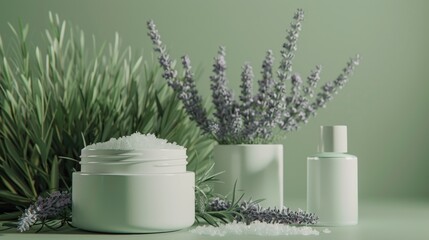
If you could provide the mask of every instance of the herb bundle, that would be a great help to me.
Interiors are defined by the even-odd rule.
[[[264,208],[256,202],[244,201],[240,203],[235,206],[229,201],[219,198],[213,198],[209,203],[209,210],[214,211],[225,211],[233,209],[235,213],[234,220],[238,222],[244,222],[247,224],[258,221],[268,223],[290,224],[297,225],[312,225],[317,223],[318,219],[316,215],[312,213],[308,213],[300,209],[296,211],[290,210],[292,209],[286,207],[282,209],[274,208]]]
[[[16,225],[17,230],[21,232],[28,231],[33,225],[40,224],[39,231],[45,226],[52,228],[57,228],[61,227],[66,224],[70,224],[71,220],[71,208],[72,204],[71,193],[65,191],[63,192],[55,191],[48,196],[44,198],[39,196],[36,202],[29,206],[24,212],[19,219]]]
[[[238,100],[234,98],[233,93],[227,86],[226,69],[227,69],[225,47],[220,47],[217,55],[214,59],[213,70],[211,77],[212,102],[215,110],[213,116],[209,115],[202,102],[202,98],[196,90],[195,79],[189,57],[185,55],[180,59],[184,70],[182,78],[175,68],[175,62],[170,56],[153,21],[148,21],[147,25],[154,49],[159,55],[159,63],[163,70],[163,78],[167,80],[168,85],[176,92],[190,118],[207,134],[211,136],[220,144],[243,144],[266,143],[270,142],[276,137],[279,130],[283,133],[297,130],[302,123],[307,123],[309,118],[315,115],[318,109],[325,107],[327,102],[331,100],[334,94],[343,87],[359,62],[359,56],[350,59],[343,71],[335,80],[326,83],[316,92],[317,84],[320,80],[321,66],[316,66],[304,82],[298,73],[292,72],[292,64],[297,48],[297,44],[304,17],[304,11],[298,9],[287,33],[286,41],[282,46],[280,63],[277,72],[274,72],[274,56],[272,51],[268,50],[262,63],[261,78],[258,82],[258,92],[253,95],[253,83],[254,77],[253,68],[248,64],[244,64],[241,76],[241,93]],[[289,85],[289,94],[286,93]]]

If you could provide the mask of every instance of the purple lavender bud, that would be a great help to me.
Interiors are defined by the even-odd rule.
[[[262,78],[259,82],[258,80],[259,85],[258,100],[260,101],[264,101],[266,97],[267,93],[271,91],[274,82],[272,72],[272,68],[274,61],[274,59],[273,54],[271,50],[267,50],[266,56],[262,64],[262,70],[261,72]]]
[[[289,102],[287,103],[293,106],[291,107],[296,107],[293,105],[295,105],[297,100],[300,96],[301,84],[302,86],[302,81],[301,77],[297,74],[293,74],[291,78],[292,89],[291,90],[291,97]]]
[[[182,57],[182,64],[185,71],[184,76],[185,81],[184,82],[179,90],[179,98],[182,102],[186,111],[189,115],[190,119],[195,121],[200,128],[206,133],[212,133],[211,121],[207,117],[207,113],[203,106],[202,99],[199,95],[195,84],[194,75],[191,70],[192,68],[190,58],[186,55]]]
[[[45,198],[39,197],[38,199],[34,204],[34,205],[37,210],[40,219],[45,219],[51,217],[55,217],[62,213],[66,208],[71,206],[71,194],[67,192],[61,192],[57,191],[52,193],[47,197]]]
[[[339,89],[340,89],[345,85],[348,80],[348,76],[350,76],[353,72],[355,68],[355,67],[359,65],[360,57],[358,54],[355,58],[350,59],[350,60],[347,64],[347,66],[343,69],[343,73],[339,75],[337,79],[335,80],[334,81],[335,86]]]
[[[264,208],[259,204],[252,202],[245,201],[240,203],[238,208],[234,209],[238,214],[235,215],[235,220],[239,222],[244,222],[248,224],[257,221],[269,223],[289,224],[308,225],[312,225],[317,223],[318,217],[314,214],[306,212],[300,209],[293,211],[288,208],[284,208],[280,209],[276,208]],[[209,203],[209,211],[223,211],[227,210],[231,208],[231,202],[218,198],[213,198]]]
[[[240,86],[241,90],[241,94],[240,99],[245,107],[246,105],[246,108],[251,106],[253,101],[252,92],[252,85],[254,76],[252,67],[248,64],[243,65],[243,71],[241,75],[242,84]]]
[[[179,81],[177,71],[174,69],[175,63],[170,57],[166,50],[166,47],[162,43],[160,35],[153,21],[151,19],[147,24],[149,32],[148,34],[154,45],[154,50],[160,54],[158,59],[160,64],[164,71],[162,77],[167,80],[168,85],[173,88],[179,98],[182,102],[186,111],[189,115],[190,119],[196,121],[197,124],[205,133],[212,134],[215,128],[213,120],[208,119],[207,113],[202,104],[202,99],[198,94],[196,88],[190,60],[188,56],[182,56],[182,64],[185,70],[184,77],[184,82]]]
[[[280,64],[279,69],[277,73],[280,81],[284,81],[288,79],[292,70],[292,61],[294,57],[294,53],[297,49],[297,43],[301,29],[301,23],[304,19],[304,13],[302,9],[298,9],[295,14],[294,17],[295,22],[291,23],[291,29],[287,31],[288,35],[287,34],[286,41],[282,47],[281,54],[282,58]]]
[[[311,105],[311,111],[307,111],[307,116],[314,115],[319,108],[323,108],[327,105],[325,104],[332,99],[334,94],[345,85],[349,77],[353,72],[356,66],[359,65],[360,58],[358,54],[356,57],[351,59],[347,63],[346,67],[344,68],[342,73],[333,81],[329,82],[322,86],[321,91],[317,96],[315,100]]]
[[[223,200],[225,199],[221,199],[217,197],[210,200],[209,205],[210,210],[217,211],[223,211],[228,209],[229,207],[230,209],[231,203],[228,201]]]
[[[256,133],[258,137],[266,140],[272,138],[272,130],[275,125],[277,116],[275,106],[276,108],[275,96],[272,94],[274,90],[275,83],[272,72],[272,67],[274,63],[274,59],[272,51],[268,50],[265,58],[262,64],[262,72],[261,70],[262,80],[258,81],[259,85],[259,90],[256,96],[256,102],[257,114],[259,119],[259,125],[257,128]]]
[[[317,65],[315,70],[312,71],[310,75],[310,76],[307,77],[307,82],[308,86],[304,88],[304,93],[311,98],[312,97],[313,97],[314,92],[314,88],[316,87],[318,82],[320,79],[321,66],[319,65]]]
[[[212,83],[211,84],[212,95],[213,103],[215,107],[215,111],[214,115],[218,120],[219,126],[218,139],[221,143],[225,143],[230,136],[234,137],[233,131],[234,133],[236,130],[237,124],[240,120],[237,118],[241,118],[241,114],[237,114],[238,108],[236,110],[235,107],[239,105],[234,100],[231,90],[228,89],[227,85],[226,70],[225,51],[225,47],[219,47],[218,55],[214,58],[215,62],[213,65],[213,74],[210,78]]]
[[[300,86],[302,84],[302,80],[300,76],[297,74],[293,74],[291,80],[292,85],[295,86]]]
[[[325,84],[322,88],[323,91],[327,93],[331,94],[335,92],[335,88],[336,86],[333,82],[329,82]]]
[[[71,194],[68,192],[61,192],[57,191],[52,193],[48,197],[44,198],[39,196],[36,202],[28,207],[21,216],[18,221],[17,229],[21,232],[29,230],[31,226],[35,224],[38,221],[43,221],[47,219],[53,219],[62,217],[62,214],[67,211],[70,211],[71,205]]]
[[[291,24],[281,51],[281,59],[277,73],[278,80],[274,78],[272,70],[274,59],[271,49],[268,51],[262,65],[261,73],[262,77],[258,82],[259,86],[258,93],[253,97],[252,90],[253,72],[251,66],[247,64],[243,67],[240,99],[242,105],[238,104],[234,98],[231,90],[227,88],[225,48],[220,47],[213,66],[213,75],[210,77],[213,103],[215,110],[214,115],[217,121],[209,119],[196,89],[189,58],[185,56],[181,59],[184,67],[184,82],[178,80],[177,72],[174,68],[174,63],[168,54],[153,21],[148,22],[149,35],[154,45],[154,50],[160,54],[159,61],[164,71],[163,76],[178,95],[191,119],[195,121],[206,133],[210,133],[220,144],[267,142],[273,139],[273,130],[278,126],[285,131],[293,131],[298,129],[300,123],[307,123],[310,116],[314,116],[319,108],[325,107],[327,102],[331,100],[334,94],[346,84],[355,67],[359,64],[359,56],[350,60],[342,72],[334,81],[324,84],[311,103],[309,102],[315,94],[315,89],[320,78],[321,67],[317,66],[307,78],[305,86],[299,74],[292,74],[292,62],[294,58],[298,40],[304,18],[304,12],[299,8],[294,15],[294,20]],[[286,95],[286,83],[290,79],[290,96]]]
[[[254,76],[252,67],[248,64],[243,65],[243,71],[241,75],[242,84],[240,85],[241,91],[240,99],[242,104],[240,109],[243,121],[243,126],[242,139],[247,139],[247,141],[252,141],[254,136],[256,127],[257,127],[255,116],[255,111],[253,107],[254,104],[252,90],[253,78]]]
[[[165,79],[169,80],[169,85],[175,85],[172,80],[175,80],[177,76],[177,72],[174,68],[174,61],[171,60],[170,57],[166,51],[166,47],[162,45],[162,43],[160,35],[156,27],[156,26],[152,20],[151,20],[147,22],[147,25],[149,30],[148,34],[152,41],[154,45],[154,49],[155,51],[160,53],[159,60],[159,62],[164,71],[162,75]]]

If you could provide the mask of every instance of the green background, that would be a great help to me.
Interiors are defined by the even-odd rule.
[[[421,0],[398,1],[392,0],[376,1],[372,0],[352,1],[339,0],[319,1],[295,1],[277,0],[261,1],[237,0],[233,1],[223,0],[212,1],[190,0],[175,1],[155,0],[146,1],[80,0],[67,1],[53,0],[26,1],[20,0],[0,0],[0,33],[5,40],[11,37],[7,22],[15,24],[20,20],[31,25],[30,39],[33,44],[40,44],[42,37],[42,30],[48,26],[48,12],[58,13],[61,18],[81,27],[87,33],[93,33],[98,40],[113,41],[115,32],[119,32],[124,45],[130,45],[135,49],[144,49],[144,55],[149,58],[152,54],[145,24],[148,19],[154,19],[173,56],[177,58],[186,53],[190,55],[195,67],[199,66],[205,71],[197,83],[204,96],[209,97],[209,79],[212,61],[219,45],[226,46],[230,86],[238,93],[241,66],[247,61],[253,65],[255,72],[259,71],[266,50],[272,49],[279,60],[279,51],[295,9],[303,8],[306,15],[293,69],[305,78],[316,63],[323,66],[322,81],[332,80],[338,75],[348,58],[359,52],[363,60],[351,80],[332,102],[298,132],[291,133],[283,142],[285,147],[285,200],[306,197],[306,157],[316,152],[320,125],[345,124],[349,126],[349,152],[359,157],[359,198],[418,198],[429,199],[429,161],[428,157],[429,119],[428,73],[429,39],[429,1]]]

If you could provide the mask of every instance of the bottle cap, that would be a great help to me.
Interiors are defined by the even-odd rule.
[[[319,148],[319,152],[333,152],[346,153],[347,151],[347,126],[343,125],[337,125],[333,126],[321,126],[320,139]]]

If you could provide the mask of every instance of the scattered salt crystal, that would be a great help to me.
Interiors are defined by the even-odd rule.
[[[329,234],[330,232],[331,234],[331,230],[327,228],[326,227],[323,231],[323,233]]]
[[[237,235],[247,235],[270,236],[277,236],[300,235],[319,235],[319,231],[310,227],[306,226],[299,227],[281,224],[272,224],[268,223],[256,222],[249,224],[233,222],[234,223],[224,224],[217,227],[206,225],[197,226],[197,227],[190,230],[191,233],[202,235],[216,236]]]
[[[117,139],[116,138],[112,138],[108,141],[100,143],[96,143],[85,147],[84,149],[115,149],[127,150],[150,149],[183,149],[185,148],[175,143],[170,143],[166,141],[168,140],[158,138],[152,134],[142,134],[137,132],[129,136],[121,137]]]

